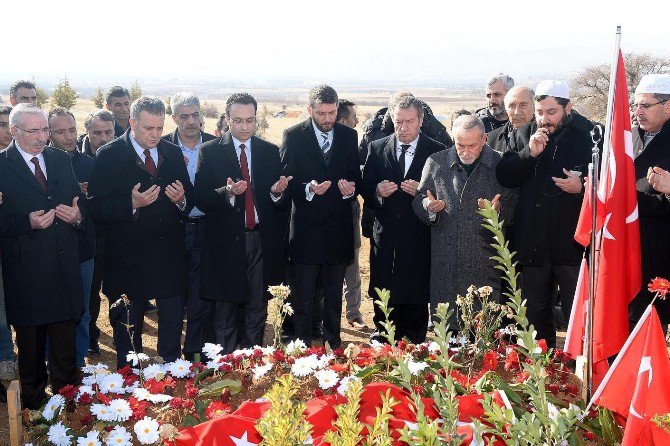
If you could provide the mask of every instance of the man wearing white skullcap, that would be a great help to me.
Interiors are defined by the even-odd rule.
[[[670,278],[670,202],[667,197],[670,192],[670,127],[670,74],[651,74],[643,77],[635,91],[633,113],[639,125],[632,129],[633,147],[635,156],[636,186],[638,193],[638,206],[641,244],[643,285],[655,277]],[[629,319],[631,324],[635,324],[653,297],[644,285],[629,307]],[[670,303],[658,299],[656,307],[663,324],[670,323]]]
[[[516,258],[522,270],[521,282],[523,295],[528,307],[527,314],[530,323],[534,325],[539,338],[545,338],[549,347],[554,347],[556,342],[556,329],[553,312],[554,290],[558,284],[562,302],[561,306],[565,320],[569,318],[583,250],[573,239],[583,198],[582,178],[586,175],[591,156],[592,141],[590,135],[593,125],[584,117],[572,111],[568,86],[564,81],[547,80],[539,83],[534,91],[535,121],[519,128],[516,133],[518,152],[513,150],[506,152],[497,166],[496,172],[498,181],[503,187],[519,187],[519,198],[515,213],[511,248],[517,252]]]

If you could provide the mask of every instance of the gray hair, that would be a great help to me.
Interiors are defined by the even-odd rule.
[[[23,125],[22,116],[27,114],[38,115],[42,115],[48,124],[48,117],[45,111],[37,106],[29,104],[24,103],[20,103],[13,107],[13,108],[9,115],[9,122],[10,126],[19,127]]]
[[[487,86],[491,86],[498,82],[502,82],[506,91],[509,91],[514,85],[514,81],[512,77],[503,73],[499,73],[494,75],[489,78],[487,82]]]
[[[200,110],[200,103],[199,98],[190,92],[184,92],[173,95],[170,99],[170,105],[173,115],[178,115],[178,108],[186,106],[193,107],[197,107],[198,110]]]
[[[320,103],[329,104],[338,104],[338,96],[336,91],[331,87],[327,85],[323,84],[315,87],[310,90],[308,96],[308,105],[313,108],[316,104]]]
[[[162,100],[156,97],[152,96],[141,96],[132,102],[131,106],[130,111],[131,118],[137,121],[141,112],[145,111],[152,115],[165,115],[165,106]]]
[[[455,133],[457,130],[461,128],[466,131],[477,128],[481,134],[486,134],[485,126],[479,117],[475,115],[462,115],[454,120],[452,127],[452,131]]]
[[[407,96],[411,97],[415,97],[414,96],[411,92],[407,91],[402,91],[402,90],[394,93],[390,96],[388,106],[389,109],[393,109],[395,104],[402,98]]]
[[[110,122],[114,123],[115,121],[113,114],[109,111],[105,109],[98,109],[89,113],[84,122],[85,129],[88,131],[92,123],[93,119],[98,118],[103,121]]]
[[[398,97],[392,106],[391,109],[392,114],[395,115],[398,110],[413,108],[416,110],[420,119],[423,119],[424,114],[423,105],[421,101],[410,94],[405,94]]]

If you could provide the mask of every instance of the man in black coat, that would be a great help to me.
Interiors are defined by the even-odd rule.
[[[25,408],[38,409],[46,398],[47,371],[45,364],[46,337],[49,337],[49,364],[52,389],[55,394],[65,385],[75,384],[77,377],[75,358],[75,326],[83,311],[82,286],[78,254],[77,231],[83,227],[84,214],[78,203],[83,198],[68,156],[61,151],[45,146],[49,136],[47,115],[38,107],[21,104],[15,107],[10,115],[10,125],[14,140],[7,149],[0,152],[0,187],[3,197],[0,213],[3,220],[0,247],[2,254],[3,278],[8,322],[14,326],[18,351],[22,401]]]
[[[130,93],[126,88],[119,86],[113,86],[106,92],[105,106],[114,116],[115,120],[114,131],[115,137],[119,137],[123,135],[129,127],[130,109]]]
[[[312,309],[317,280],[321,281],[324,293],[323,328],[323,340],[335,348],[340,346],[340,322],[342,302],[342,288],[346,267],[353,257],[354,247],[351,200],[355,199],[360,178],[360,172],[356,131],[336,121],[338,102],[337,94],[332,87],[321,85],[310,90],[307,110],[310,115],[309,119],[284,131],[281,150],[284,175],[294,179],[288,184],[293,205],[291,216],[289,240],[289,257],[295,272],[295,284],[293,293],[295,334],[309,346],[312,339]]]
[[[642,262],[642,288],[629,307],[629,317],[631,328],[635,325],[653,297],[646,285],[655,277],[670,278],[670,233],[668,229],[670,221],[670,163],[670,75],[650,75],[643,77],[636,89],[634,114],[639,126],[632,129],[633,149],[635,156],[636,186],[637,190]],[[666,324],[670,323],[670,302],[658,299],[655,303],[662,323]]]
[[[223,353],[229,353],[240,347],[245,348],[262,345],[267,312],[267,287],[286,282],[282,245],[285,229],[278,208],[290,203],[283,195],[290,179],[281,175],[279,147],[255,136],[257,104],[254,98],[246,93],[235,93],[226,101],[226,120],[230,130],[217,139],[203,145],[198,162],[195,186],[197,207],[206,213],[204,246],[201,277],[201,298],[216,301],[215,317],[216,341],[223,346]]]
[[[515,213],[513,235],[515,245],[511,248],[517,252],[516,259],[522,267],[522,290],[528,303],[528,320],[535,326],[539,339],[544,338],[551,348],[555,345],[556,333],[553,315],[553,292],[555,285],[559,285],[565,319],[569,319],[583,248],[573,240],[583,197],[582,177],[586,175],[591,156],[592,141],[590,134],[593,125],[585,118],[572,112],[567,83],[559,81],[542,81],[535,90],[535,121],[520,128],[517,132],[518,144],[523,148],[519,151],[507,151],[497,166],[496,173],[498,181],[503,187],[519,187],[519,198]]]
[[[201,262],[205,232],[205,214],[201,209],[194,207],[186,218],[185,239],[187,253],[186,262],[188,282],[186,298],[186,330],[183,351],[186,359],[193,360],[195,354],[201,352],[205,342],[214,342],[214,330],[211,322],[214,309],[211,300],[200,299],[200,284]],[[202,115],[199,98],[192,93],[186,93],[174,94],[169,101],[172,112],[172,118],[177,125],[177,129],[161,138],[179,147],[185,159],[190,181],[194,184],[198,155],[203,144],[216,138],[215,136],[202,131],[200,126]]]
[[[166,109],[159,98],[143,96],[134,101],[131,107],[130,128],[124,135],[98,150],[89,185],[89,199],[92,218],[105,224],[106,250],[106,262],[102,289],[110,300],[110,322],[113,326],[118,367],[128,364],[126,356],[130,350],[142,351],[141,337],[145,304],[150,299],[156,299],[158,310],[158,354],[166,361],[173,361],[181,356],[180,341],[183,312],[183,300],[186,287],[186,256],[184,221],[194,204],[193,190],[180,148],[161,139]],[[132,343],[125,326],[129,321],[132,326]],[[124,293],[129,299],[128,305],[123,301],[114,305]]]
[[[420,131],[425,116],[420,101],[411,96],[404,96],[393,105],[392,112],[394,127],[394,134],[371,143],[363,175],[362,192],[366,205],[375,210],[374,230],[371,239],[370,274],[370,290],[377,288],[390,290],[391,319],[394,323],[398,340],[405,337],[414,343],[424,343],[428,324],[428,312],[430,272],[430,227],[423,224],[413,211],[412,202],[416,192],[425,162],[430,155],[447,148],[442,144],[429,138]],[[384,316],[376,304],[374,310],[374,320],[377,331],[381,333]]]

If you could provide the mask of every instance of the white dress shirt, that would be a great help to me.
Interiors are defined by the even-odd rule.
[[[200,148],[202,144],[202,134],[201,134],[198,142],[193,149],[187,147],[183,145],[179,137],[177,137],[178,143],[183,155],[187,158],[187,171],[192,184],[195,184],[195,175],[197,164],[198,153]],[[204,216],[204,213],[196,207],[194,206],[189,215],[190,218]]]
[[[26,163],[28,167],[34,175],[35,173],[35,166],[32,161],[31,161],[33,157],[37,157],[41,169],[44,175],[48,180],[48,174],[47,172],[44,157],[42,152],[36,155],[31,154],[25,151],[20,147],[19,143],[15,139],[15,144],[19,152]]]
[[[408,147],[405,153],[405,169],[403,173],[403,179],[408,171],[410,167],[414,157],[415,152],[417,147],[419,136],[417,136],[414,140],[410,142]],[[402,151],[401,145],[407,144],[399,141],[396,136],[396,160],[399,162]]]
[[[250,178],[250,181],[253,181],[251,177],[252,168],[251,147],[251,139],[250,139],[243,143],[233,136],[231,135],[232,140],[234,145],[238,161],[238,163],[240,162],[241,152],[240,144],[245,144],[245,152],[247,160],[247,166]],[[258,224],[259,220],[257,211],[254,199],[254,207],[255,223]],[[234,205],[235,195],[230,199],[231,205]],[[246,213],[245,215],[245,224],[249,225],[246,221]],[[248,188],[254,186],[251,184],[247,186]],[[241,199],[244,199],[243,195],[240,195]],[[235,182],[239,181],[239,179],[234,179]]]

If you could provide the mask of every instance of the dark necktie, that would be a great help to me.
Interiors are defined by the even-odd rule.
[[[33,157],[31,160],[35,167],[35,176],[37,180],[44,192],[48,191],[47,190],[47,180],[45,175],[40,166],[39,161],[37,157]]]
[[[253,192],[248,165],[247,157],[245,149],[246,148],[245,144],[240,144],[240,163],[243,179],[247,184],[247,188],[244,193],[246,225],[247,229],[254,229],[256,225],[255,218],[253,195]]]
[[[322,137],[324,140],[323,144],[321,146],[322,151],[325,159],[327,163],[329,162],[330,154],[330,142],[328,138],[328,134],[326,133],[322,133]]]
[[[149,149],[144,149],[145,160],[145,164],[147,171],[154,177],[158,176],[157,175],[157,169]]]
[[[409,144],[405,144],[401,145],[401,153],[398,160],[400,168],[401,177],[404,178],[405,176],[405,166],[406,162],[405,157],[407,151],[410,146]]]

